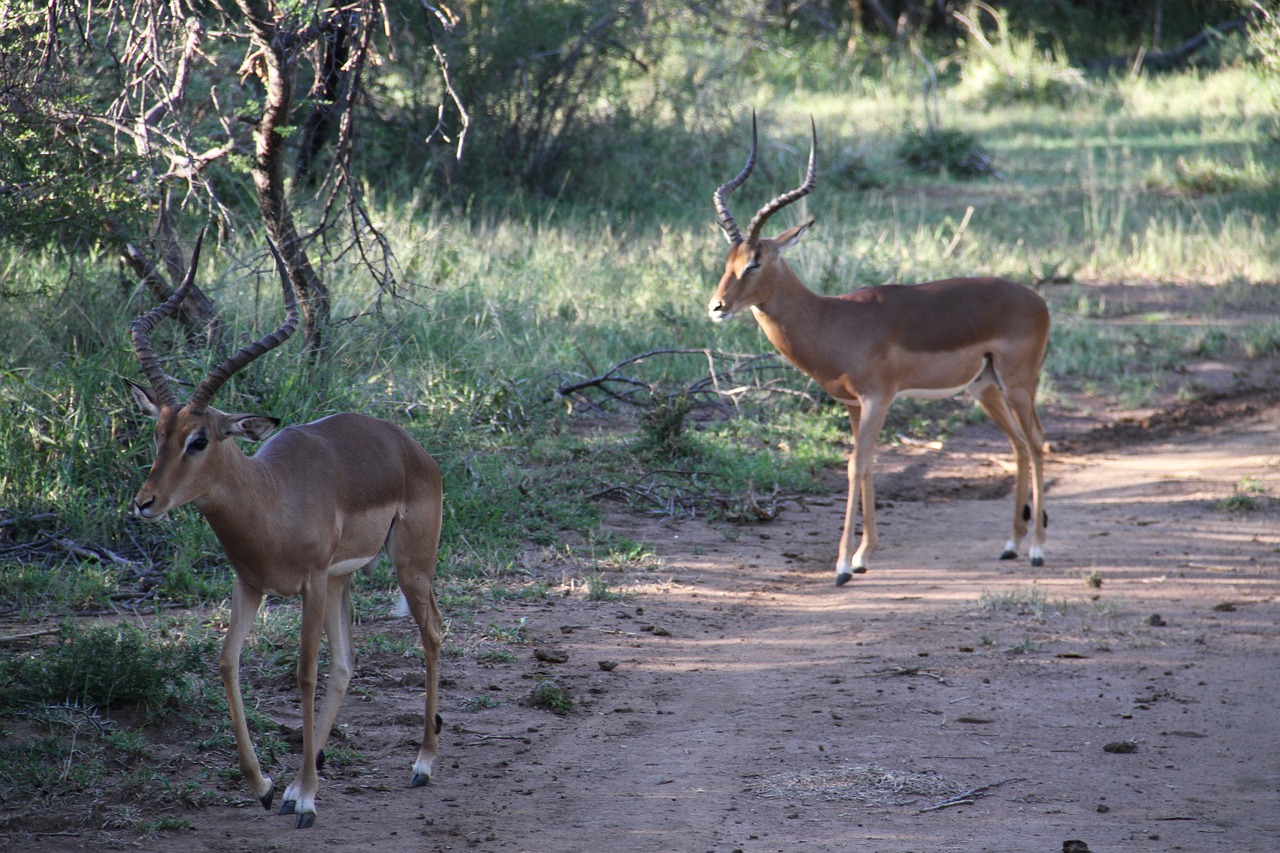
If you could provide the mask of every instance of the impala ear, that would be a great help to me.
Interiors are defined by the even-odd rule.
[[[239,413],[222,415],[221,431],[224,437],[238,437],[256,441],[264,440],[274,432],[280,425],[280,420],[275,418],[250,414]]]
[[[809,221],[791,228],[778,235],[774,240],[780,251],[788,249],[795,245],[814,222],[814,218]]]
[[[139,407],[146,416],[152,419],[158,419],[161,411],[161,406],[152,390],[127,379],[133,396]]]

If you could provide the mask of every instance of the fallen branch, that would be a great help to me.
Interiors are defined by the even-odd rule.
[[[594,390],[615,401],[640,406],[647,404],[662,383],[633,376],[627,369],[662,356],[702,356],[708,363],[708,374],[684,387],[670,391],[666,396],[679,397],[709,397],[716,400],[727,399],[735,403],[740,396],[751,392],[781,393],[801,396],[809,400],[816,400],[811,394],[757,380],[758,376],[769,371],[791,371],[774,353],[757,354],[727,353],[705,348],[673,348],[647,351],[618,362],[603,372],[585,379],[562,383],[557,389],[558,395],[568,398],[576,395],[585,399],[585,391]],[[729,365],[720,367],[718,361],[730,361]],[[725,388],[730,382],[734,387]]]
[[[52,628],[18,634],[0,636],[0,644],[4,644],[21,642],[46,636],[55,635],[60,632],[60,628]]]
[[[999,786],[1009,783],[1024,780],[1015,777],[969,790],[955,795],[934,805],[920,809],[916,813],[923,813],[940,810],[960,805],[973,804],[978,797]]]

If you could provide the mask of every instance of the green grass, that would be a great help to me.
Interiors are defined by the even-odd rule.
[[[1228,512],[1252,512],[1260,510],[1266,497],[1266,487],[1262,481],[1254,477],[1244,477],[1237,483],[1233,494],[1221,500],[1217,504],[1218,509]]]
[[[979,610],[992,613],[1011,613],[1017,615],[1028,615],[1038,619],[1050,614],[1065,614],[1070,606],[1065,599],[1051,601],[1044,589],[1034,584],[1029,587],[1019,586],[1009,590],[998,591],[982,590],[978,600]]]

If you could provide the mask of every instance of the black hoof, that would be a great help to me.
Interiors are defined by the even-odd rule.
[[[292,800],[286,800],[282,802],[278,815],[289,815],[295,813],[296,801]]]
[[[835,582],[836,586],[840,587],[852,580],[853,574],[846,572],[837,574]]]
[[[1030,565],[1033,567],[1040,567],[1044,566],[1045,562],[1043,557],[1035,557],[1030,560]]]
[[[299,829],[304,829],[312,827],[315,821],[315,813],[299,813],[297,817],[296,828]]]
[[[416,773],[412,775],[411,784],[411,788],[423,787],[430,783],[430,775]]]
[[[999,558],[1001,560],[1009,560],[1016,559],[1018,555],[1016,551],[1012,550],[1004,550],[1001,554]]]
[[[272,808],[272,804],[274,797],[275,789],[273,784],[266,794],[259,798],[261,803],[266,811],[270,812]]]

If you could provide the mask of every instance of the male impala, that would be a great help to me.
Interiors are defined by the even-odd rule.
[[[179,404],[151,346],[149,333],[162,318],[174,315],[193,284],[201,247],[198,240],[185,281],[169,299],[132,322],[131,335],[150,388],[131,383],[138,405],[156,422],[156,460],[134,502],[134,512],[145,521],[159,522],[174,508],[190,501],[207,518],[235,571],[229,627],[221,651],[220,668],[229,703],[241,771],[254,794],[269,811],[275,791],[272,779],[262,773],[249,736],[239,682],[239,654],[265,593],[303,598],[298,678],[302,701],[303,741],[300,773],[284,792],[281,814],[297,814],[297,828],[312,826],[323,750],[350,681],[355,659],[351,632],[350,581],[354,572],[375,560],[384,546],[395,567],[399,586],[420,632],[427,669],[424,738],[412,771],[411,786],[427,784],[438,745],[437,687],[442,625],[432,586],[441,524],[442,482],[436,462],[401,427],[363,415],[346,413],[281,430],[252,457],[245,456],[233,439],[265,440],[279,425],[278,419],[250,414],[227,414],[208,405],[216,392],[237,371],[289,338],[299,320],[293,290],[280,256],[272,245],[284,292],[288,315],[278,330],[245,347],[213,370],[199,385],[187,403]],[[317,665],[322,633],[328,636],[332,660],[319,727],[314,721]]]
[[[1007,280],[995,278],[957,278],[914,285],[865,288],[840,297],[818,296],[806,288],[781,255],[798,242],[813,220],[791,228],[771,239],[760,235],[770,216],[812,191],[816,183],[816,127],[804,183],[774,199],[754,214],[744,238],[726,204],[726,197],[749,177],[756,159],[756,133],[754,117],[752,148],[743,171],[715,191],[714,204],[730,246],[724,273],[708,306],[711,320],[722,321],[749,307],[768,338],[785,357],[847,407],[856,443],[848,465],[849,487],[844,526],[836,567],[837,586],[866,570],[868,556],[877,544],[873,474],[874,446],[892,401],[901,396],[945,398],[967,390],[1012,443],[1017,465],[1013,533],[1000,558],[1015,559],[1032,518],[1031,565],[1042,566],[1046,518],[1042,506],[1044,433],[1035,408],[1038,378],[1046,353],[1050,324],[1046,303],[1035,292]],[[855,552],[855,515],[861,490],[863,534]]]

